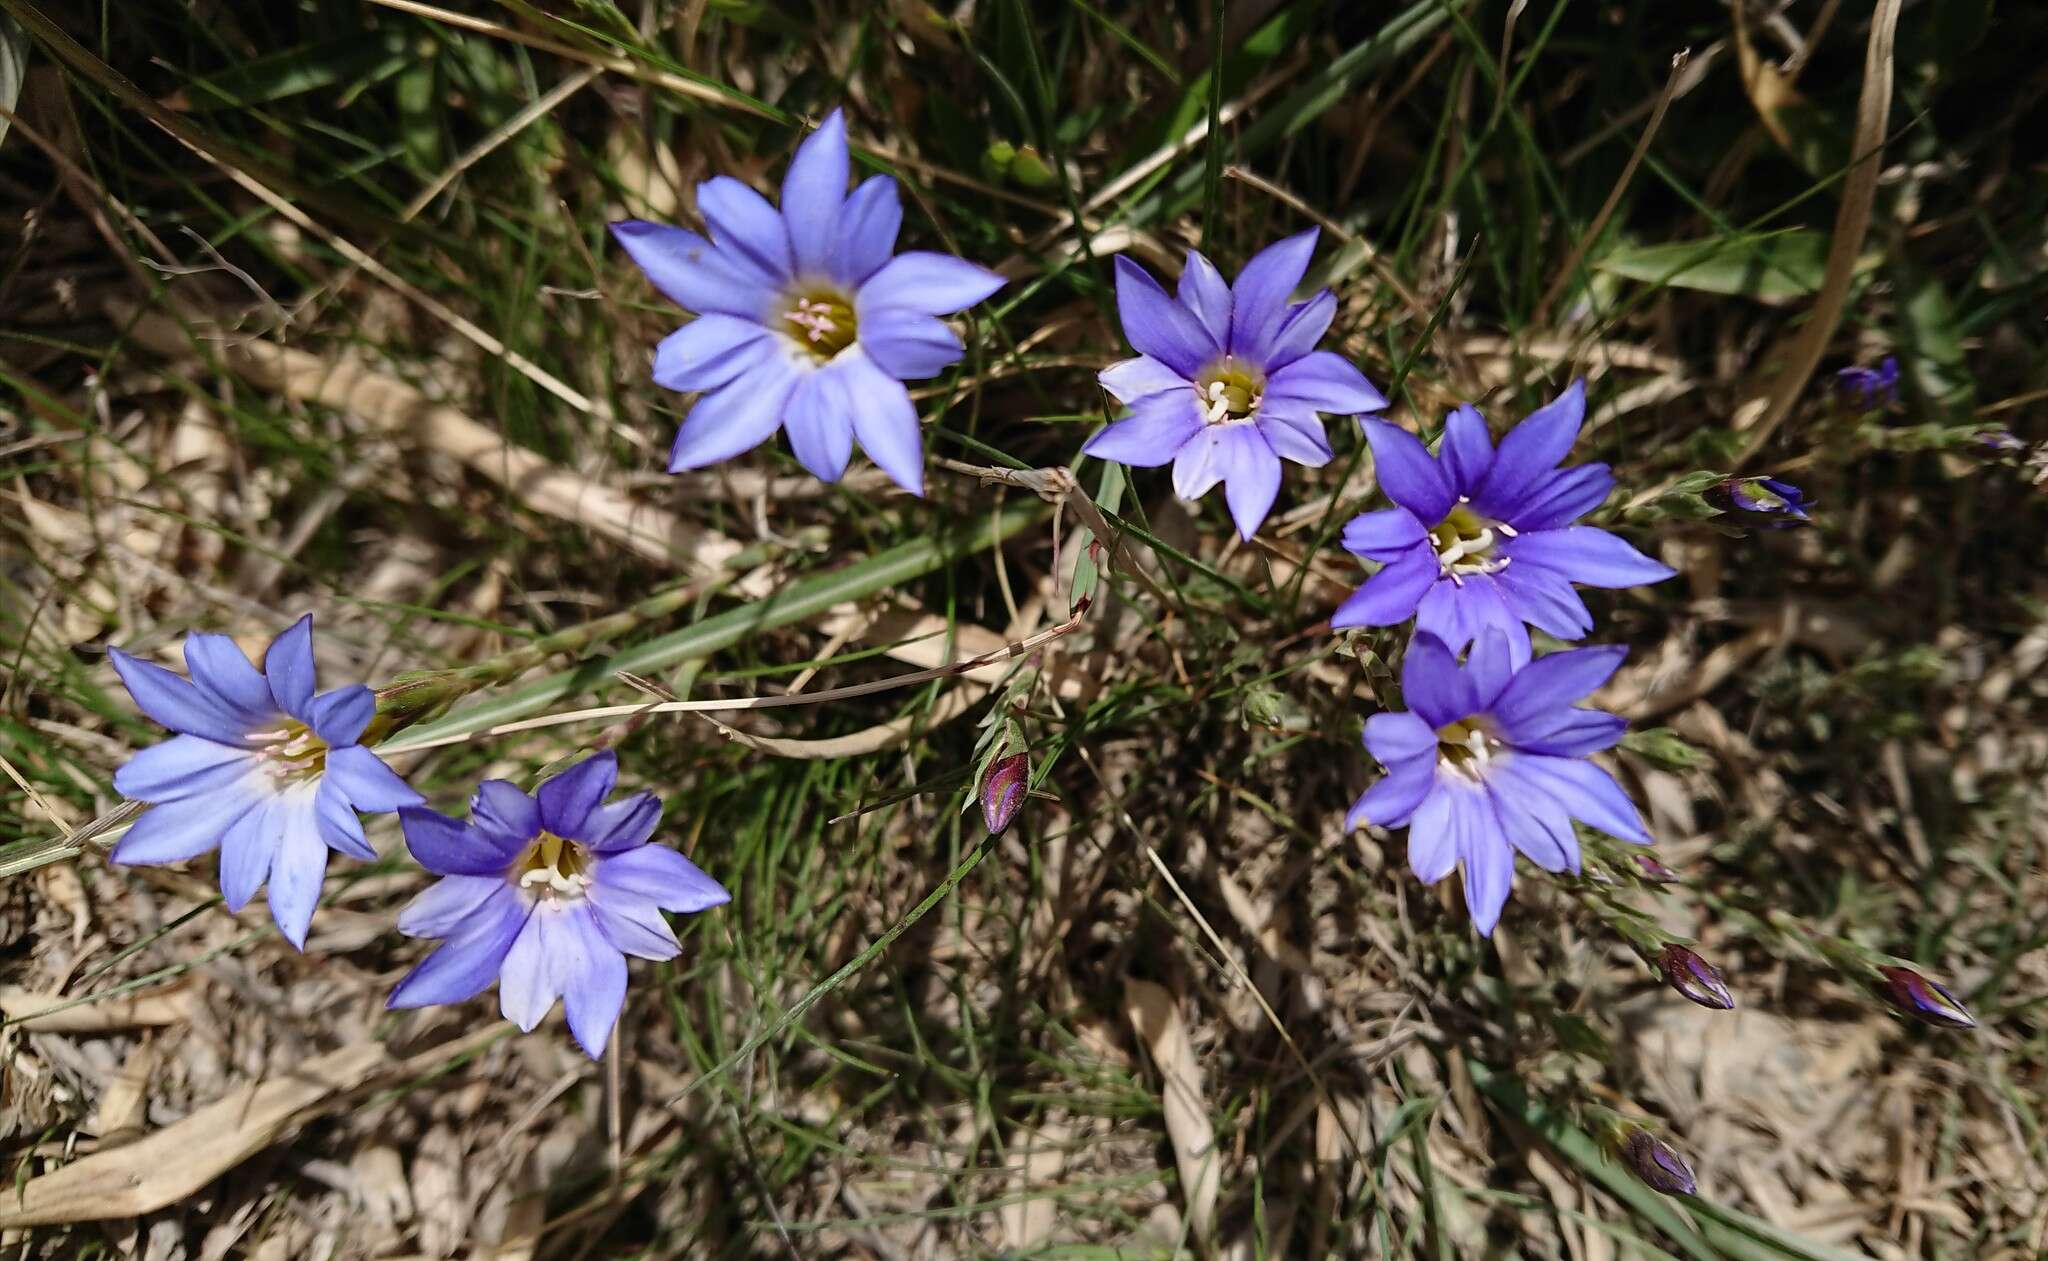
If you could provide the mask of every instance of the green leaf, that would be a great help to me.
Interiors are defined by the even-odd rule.
[[[403,67],[406,60],[404,33],[395,27],[334,40],[303,44],[236,65],[216,75],[190,81],[183,90],[188,112],[241,108],[279,101],[308,92],[387,77]]]
[[[1619,247],[1594,263],[1597,270],[1654,285],[1746,297],[1766,302],[1785,302],[1818,293],[1824,273],[1828,244],[1826,236],[1818,232],[1798,230],[1765,237],[1721,237],[1698,241]],[[1858,263],[1859,272],[1875,265],[1877,256]]]

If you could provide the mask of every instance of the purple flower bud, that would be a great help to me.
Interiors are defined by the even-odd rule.
[[[1720,970],[1686,947],[1672,942],[1665,946],[1659,958],[1659,966],[1671,988],[1693,1003],[1715,1010],[1730,1010],[1736,1005]]]
[[[1839,370],[1836,375],[1835,388],[1837,400],[1845,407],[1858,411],[1867,411],[1890,405],[1897,400],[1898,365],[1895,357],[1887,356],[1876,369],[1855,365]]]
[[[1886,994],[1900,1011],[1930,1025],[1952,1028],[1974,1028],[1978,1024],[1964,1005],[1942,986],[1910,969],[1901,967],[1885,967],[1880,969],[1886,980]]]
[[[2028,450],[2027,443],[2007,430],[1984,430],[1975,435],[1975,440],[1984,451],[1992,455],[2018,454]]]
[[[1671,869],[1654,858],[1647,855],[1639,854],[1633,856],[1635,862],[1644,878],[1660,884],[1672,884],[1681,882],[1681,877]]]
[[[1624,1162],[1644,1184],[1663,1194],[1693,1196],[1696,1192],[1696,1181],[1692,1170],[1678,1154],[1646,1129],[1638,1127],[1632,1130],[1623,1141],[1621,1151]]]
[[[985,826],[991,836],[1001,834],[1015,818],[1026,795],[1029,779],[1029,763],[1026,753],[1017,753],[1000,759],[991,764],[980,786],[979,795]]]
[[[1766,477],[1728,478],[1710,489],[1703,496],[1710,505],[1760,528],[1781,528],[1807,521],[1809,502],[1801,489],[1790,483]]]

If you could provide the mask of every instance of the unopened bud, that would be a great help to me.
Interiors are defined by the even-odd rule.
[[[1663,1194],[1693,1196],[1696,1192],[1696,1181],[1692,1170],[1678,1154],[1646,1129],[1636,1128],[1622,1141],[1621,1152],[1624,1162],[1644,1184]]]
[[[1974,1028],[1978,1024],[1965,1006],[1942,986],[1910,969],[1901,967],[1885,967],[1880,969],[1886,980],[1886,994],[1899,1010],[1927,1024],[1951,1028]]]
[[[1706,501],[1726,514],[1759,528],[1775,529],[1807,522],[1810,503],[1802,489],[1790,483],[1768,477],[1741,477],[1727,479],[1706,493]]]
[[[1026,795],[1029,778],[1029,763],[1026,753],[1017,753],[1000,759],[990,765],[980,786],[979,796],[985,827],[991,836],[1001,834],[1015,818]]]
[[[1633,855],[1635,862],[1644,878],[1660,884],[1671,884],[1680,882],[1681,878],[1677,873],[1654,858],[1643,854]]]
[[[1715,1010],[1730,1010],[1736,1005],[1719,969],[1688,948],[1674,943],[1665,945],[1659,959],[1659,966],[1671,988],[1693,1003]]]
[[[1844,407],[1853,411],[1868,411],[1887,406],[1897,401],[1899,370],[1896,357],[1886,356],[1876,368],[1855,365],[1841,369],[1836,373],[1835,388],[1837,400]]]

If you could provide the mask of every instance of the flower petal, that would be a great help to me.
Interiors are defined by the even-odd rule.
[[[663,810],[662,800],[651,792],[638,792],[603,806],[592,812],[582,836],[576,838],[595,853],[610,853],[646,844],[660,820]]]
[[[1221,346],[1191,311],[1169,297],[1149,273],[1121,253],[1115,260],[1114,269],[1120,321],[1127,340],[1139,353],[1159,361],[1191,382],[1203,367],[1221,353]]]
[[[264,673],[277,706],[292,717],[310,723],[312,701],[316,687],[316,669],[312,649],[312,619],[308,613],[274,639],[265,656]]]
[[[1676,571],[1644,555],[1620,537],[1593,527],[1573,526],[1523,534],[1502,544],[1500,552],[1518,564],[1536,566],[1556,571],[1578,584],[1604,588],[1622,588],[1663,581],[1675,575]]]
[[[923,450],[918,414],[901,382],[892,379],[864,355],[847,357],[838,366],[851,408],[854,435],[862,451],[897,484],[914,495],[923,495]]]
[[[1409,510],[1427,527],[1441,521],[1455,502],[1457,496],[1446,474],[1415,436],[1384,421],[1367,418],[1362,421],[1374,459],[1376,473],[1381,487],[1395,503]]]
[[[770,330],[751,320],[727,314],[713,313],[699,316],[666,337],[657,346],[651,378],[665,389],[681,392],[717,390],[749,371],[776,350],[776,337]]]
[[[138,751],[114,774],[114,787],[124,796],[152,803],[212,794],[233,784],[258,767],[256,755],[247,749],[218,743],[195,735],[180,735]]]
[[[184,677],[114,647],[109,654],[118,675],[140,709],[148,717],[172,731],[232,745],[245,745],[247,729],[239,717]]]
[[[1143,354],[1112,365],[1098,374],[1098,383],[1120,402],[1130,405],[1142,398],[1175,390],[1192,390],[1192,382],[1163,362]]]
[[[696,402],[680,426],[670,454],[669,471],[673,473],[704,467],[739,455],[762,443],[781,426],[786,403],[797,383],[798,373],[784,357],[770,354],[748,372]]]
[[[1232,290],[1233,304],[1230,333],[1227,344],[1231,353],[1261,366],[1266,363],[1293,294],[1305,274],[1320,231],[1312,228],[1260,250],[1239,273]]]
[[[1489,627],[1475,637],[1465,662],[1465,673],[1481,709],[1490,709],[1514,674],[1520,663],[1515,660],[1509,636],[1497,627]]]
[[[1532,413],[1506,434],[1496,450],[1494,463],[1485,480],[1471,494],[1474,510],[1497,519],[1512,518],[1511,508],[1530,487],[1535,487],[1563,459],[1575,441],[1584,418],[1584,381],[1575,379],[1557,399]]]
[[[1585,648],[1550,654],[1523,667],[1492,704],[1492,712],[1502,723],[1519,724],[1534,720],[1549,712],[1567,707],[1601,687],[1619,668],[1629,651],[1623,645]]]
[[[378,855],[368,842],[356,812],[337,783],[323,777],[315,796],[315,818],[320,838],[330,849],[361,861],[375,861]]]
[[[1492,772],[1518,782],[1522,791],[1544,793],[1552,797],[1574,818],[1617,837],[1643,844],[1651,843],[1634,803],[1606,771],[1583,759],[1513,752],[1496,756]]]
[[[1481,712],[1486,698],[1480,696],[1473,677],[1458,662],[1452,649],[1434,634],[1418,629],[1409,642],[1402,665],[1403,698],[1408,707],[1434,730]]]
[[[593,1060],[601,1059],[623,1006],[627,981],[627,968],[624,957],[600,931],[587,903],[554,916],[547,943],[554,976],[552,985],[563,994],[568,1024],[577,1042]]]
[[[803,376],[790,398],[784,413],[784,428],[798,462],[824,482],[837,482],[842,476],[852,455],[853,431],[849,416],[850,407],[837,373],[829,367]]]
[[[687,229],[630,219],[610,225],[615,238],[658,290],[685,310],[701,314],[722,313],[756,321],[765,318],[778,294],[764,275],[719,251],[710,241]]]
[[[230,911],[241,911],[268,876],[286,823],[294,814],[280,793],[261,801],[243,813],[222,833],[219,875],[224,901]]]
[[[400,911],[397,921],[398,930],[408,937],[445,938],[468,935],[472,927],[471,920],[490,898],[500,893],[518,901],[518,890],[500,876],[451,875],[440,878],[421,891]]]
[[[861,286],[856,296],[856,307],[864,323],[869,314],[892,310],[906,310],[929,315],[948,314],[964,310],[992,295],[1006,283],[1004,276],[952,255],[912,250],[891,258]]]
[[[493,896],[482,902],[464,925],[463,931],[440,946],[401,980],[387,1000],[387,1008],[397,1009],[463,1002],[486,990],[500,974],[514,941],[521,935],[529,920],[528,910],[509,887],[498,883]],[[435,891],[431,889],[422,894],[415,904]]]
[[[1525,624],[1511,612],[1492,575],[1468,575],[1458,584],[1447,579],[1436,582],[1420,601],[1416,615],[1417,629],[1433,633],[1455,652],[1461,652],[1491,629],[1507,637],[1511,662],[1516,665],[1529,661],[1532,649]]]
[[[1494,574],[1493,579],[1513,616],[1559,639],[1572,640],[1583,638],[1593,627],[1593,618],[1568,579],[1554,571],[1531,565],[1511,566]]]
[[[1177,290],[1177,301],[1195,316],[1218,346],[1226,344],[1229,332],[1232,304],[1232,295],[1228,285],[1210,260],[1197,251],[1190,250]]]
[[[314,697],[311,703],[311,727],[315,735],[330,746],[355,745],[375,713],[376,706],[375,695],[367,686],[357,684],[334,689]]]
[[[580,838],[591,815],[616,786],[618,763],[614,750],[604,748],[542,783],[535,792],[543,828],[562,838]]]
[[[732,176],[719,175],[699,184],[696,192],[698,208],[710,228],[715,244],[729,255],[741,256],[771,280],[786,282],[792,275],[792,258],[788,232],[781,214],[760,194]]]
[[[1345,830],[1353,830],[1367,823],[1386,828],[1398,827],[1407,824],[1435,782],[1436,771],[1433,760],[1412,760],[1390,770],[1370,787],[1356,800],[1346,816]]]
[[[1436,884],[1454,869],[1458,856],[1457,840],[1452,823],[1454,813],[1461,813],[1469,807],[1462,801],[1472,791],[1439,777],[1433,777],[1432,787],[1409,819],[1408,859],[1411,872],[1424,884]]]
[[[1489,777],[1487,785],[1504,834],[1511,845],[1545,871],[1555,873],[1567,870],[1578,872],[1581,868],[1581,855],[1569,816],[1560,804],[1548,795],[1526,791],[1520,781],[1505,777]]]
[[[1437,580],[1441,568],[1434,551],[1425,544],[1412,548],[1374,574],[1331,615],[1332,629],[1395,625],[1413,616],[1420,601]]]
[[[1256,425],[1236,424],[1222,427],[1216,458],[1224,470],[1226,502],[1242,539],[1250,540],[1271,510],[1281,484],[1282,464]]]
[[[1555,472],[1516,493],[1514,503],[1503,510],[1500,518],[1516,529],[1525,532],[1553,529],[1567,525],[1601,505],[1613,490],[1614,479],[1607,465],[1600,463],[1590,463]]]
[[[963,358],[965,348],[953,330],[935,316],[894,308],[860,318],[859,345],[868,359],[896,380],[923,380],[936,376]],[[834,367],[842,366],[850,356],[835,362]]]
[[[1270,402],[1260,409],[1256,426],[1276,455],[1307,467],[1322,467],[1333,458],[1323,421],[1312,412],[1296,413],[1275,407]]]
[[[326,762],[326,774],[334,779],[350,801],[358,810],[368,813],[382,813],[422,803],[425,799],[367,748],[357,745],[329,749]]]
[[[416,861],[429,871],[445,876],[490,876],[502,878],[516,855],[471,825],[424,807],[409,807],[398,812],[408,849]]]
[[[228,712],[247,716],[253,721],[274,712],[275,706],[268,682],[229,636],[195,631],[187,637],[183,649],[185,661],[193,682],[204,692],[212,694]]]
[[[843,111],[835,108],[815,131],[800,143],[785,174],[781,190],[781,213],[787,223],[796,272],[822,272],[828,267],[836,241],[849,177],[849,155]]]
[[[1425,541],[1428,533],[1420,520],[1405,508],[1396,507],[1363,513],[1348,522],[1342,534],[1342,543],[1347,550],[1363,558],[1384,563],[1397,559]]]
[[[511,943],[501,958],[499,969],[501,1013],[525,1032],[529,1032],[545,1018],[559,994],[553,985],[549,961],[549,932],[546,926],[560,917],[552,908],[537,908],[523,917]]]
[[[1382,410],[1388,405],[1384,396],[1372,386],[1354,364],[1334,352],[1317,350],[1302,356],[1269,376],[1266,393],[1267,405],[1297,403],[1320,412],[1347,415]]]
[[[306,934],[321,892],[327,864],[328,848],[318,833],[314,827],[300,825],[286,828],[281,834],[269,878],[268,900],[271,914],[281,933],[297,949],[303,951]]]
[[[1191,501],[1198,499],[1225,477],[1226,469],[1219,456],[1220,427],[1205,425],[1185,443],[1176,454],[1173,465],[1173,481],[1175,493],[1183,499]]]
[[[1158,467],[1171,461],[1188,441],[1202,431],[1203,423],[1192,388],[1184,381],[1179,381],[1180,390],[1170,393],[1158,393],[1141,398],[1132,407],[1130,417],[1113,422],[1090,438],[1082,448],[1083,454],[1133,467]]]
[[[1486,423],[1478,410],[1468,404],[1454,409],[1447,420],[1438,455],[1439,464],[1444,467],[1456,492],[1466,496],[1484,480],[1492,465],[1494,453]]]
[[[1514,854],[1489,795],[1480,791],[1469,794],[1475,803],[1465,813],[1458,829],[1465,901],[1473,924],[1482,937],[1492,935],[1511,891],[1514,872]]]
[[[1619,742],[1626,730],[1626,719],[1600,711],[1567,706],[1521,723],[1500,725],[1503,742],[1523,751],[1562,757],[1580,758],[1612,747]]]
[[[671,927],[652,903],[635,897],[608,898],[594,895],[588,899],[589,910],[597,926],[611,945],[624,954],[646,959],[663,960],[674,958],[681,949]]]
[[[1329,328],[1337,309],[1337,301],[1332,291],[1325,288],[1306,301],[1292,305],[1284,318],[1269,347],[1266,366],[1269,372],[1283,368],[1315,349]]]
[[[262,799],[252,795],[234,796],[223,794],[181,799],[155,806],[144,812],[118,841],[110,854],[111,861],[124,865],[153,866],[189,860],[213,850],[249,810],[261,808]]]
[[[861,182],[846,200],[828,272],[839,284],[856,290],[889,260],[901,227],[902,212],[896,179],[879,173]]]
[[[682,854],[665,846],[650,844],[602,855],[592,867],[591,878],[600,889],[631,895],[671,911],[693,913],[730,902],[730,893]]]
[[[536,838],[541,828],[540,808],[536,800],[508,781],[495,779],[482,781],[470,800],[471,824],[502,852],[509,855]]]
[[[1364,725],[1363,742],[1368,751],[1384,765],[1391,769],[1398,764],[1427,756],[1433,762],[1437,753],[1438,740],[1434,730],[1413,712],[1383,712],[1369,716]]]

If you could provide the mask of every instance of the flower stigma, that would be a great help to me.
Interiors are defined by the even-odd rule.
[[[857,340],[858,321],[849,298],[832,289],[818,288],[797,295],[781,316],[784,332],[797,347],[822,362],[829,361]]]
[[[1485,729],[1476,716],[1453,722],[1436,730],[1440,760],[1452,769],[1475,779],[1479,777],[1501,743]]]
[[[512,866],[511,870],[521,891],[539,888],[544,889],[548,897],[579,898],[590,883],[586,870],[588,860],[581,846],[544,830]]]
[[[288,721],[277,729],[248,732],[247,738],[257,746],[255,752],[263,772],[277,779],[300,778],[319,775],[324,771],[328,746],[302,722]]]
[[[1517,530],[1503,522],[1490,521],[1480,516],[1469,507],[1469,497],[1461,497],[1441,522],[1429,530],[1429,537],[1438,557],[1442,573],[1461,587],[1465,577],[1497,573],[1511,564],[1511,557],[1495,556],[1495,546],[1501,539],[1516,537]]]
[[[1211,426],[1247,421],[1256,418],[1266,384],[1264,374],[1232,356],[1225,356],[1206,369],[1195,381],[1204,415],[1204,423]]]

